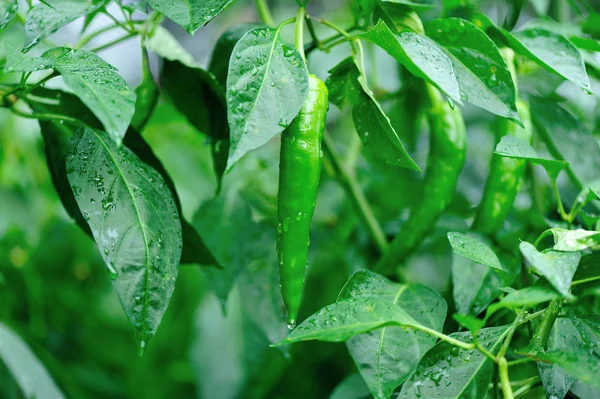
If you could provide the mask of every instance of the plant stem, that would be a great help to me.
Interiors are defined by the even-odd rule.
[[[516,318],[514,320],[510,328],[507,336],[504,341],[502,346],[498,353],[497,357],[502,359],[505,355],[509,347],[515,332],[519,324],[519,322],[521,318],[524,313],[524,310],[521,310],[518,314]]]
[[[333,42],[345,36],[340,33],[337,33],[321,41],[314,41],[310,43],[305,47],[305,51],[307,54],[313,51],[318,48],[319,49],[324,49],[322,46]],[[352,26],[348,28],[347,27],[346,32],[351,32],[356,30],[359,28],[356,26]],[[312,22],[312,18],[307,14],[307,23],[310,29]],[[346,38],[337,45],[343,42],[350,40]],[[309,25],[308,20],[311,20],[310,24]],[[329,46],[330,48],[333,46]],[[314,30],[314,25],[313,28]]]
[[[527,357],[523,357],[525,358],[522,358],[508,362],[508,366],[510,367],[515,366],[521,364],[527,363],[536,360],[533,358]]]
[[[514,398],[516,399],[524,395],[537,385],[538,385],[539,381],[538,377],[538,381],[532,382],[523,386],[516,391],[514,393]]]
[[[110,25],[106,27],[105,27],[86,36],[82,38],[75,44],[73,48],[75,49],[79,49],[83,47],[96,37],[104,33],[112,30],[117,28],[121,28],[121,26],[119,25]]]
[[[574,286],[587,283],[596,281],[600,280],[600,276],[594,276],[596,277],[592,277],[584,279],[573,281],[570,286]]]
[[[267,0],[256,0],[256,5],[259,16],[262,22],[266,25],[270,27],[276,26],[270,10]]]
[[[455,346],[468,350],[476,348],[476,344],[461,341],[444,334],[437,331],[424,326],[415,327],[415,328],[426,333],[436,337]]]
[[[338,180],[345,189],[355,206],[373,241],[380,252],[385,251],[387,244],[386,237],[360,187],[353,173],[348,172],[340,160],[335,152],[334,145],[328,133],[324,131],[323,138],[323,148],[329,159],[337,175]]]
[[[504,399],[514,399],[514,395],[512,389],[508,372],[508,365],[506,360],[503,356],[500,360],[499,358],[498,367],[499,374],[502,390],[504,394]]]
[[[104,50],[122,42],[123,42],[138,35],[138,32],[131,32],[126,35],[104,44],[90,50],[90,51],[94,52],[98,52]]]
[[[499,360],[499,358],[490,352],[478,342],[476,340],[475,343],[475,348],[485,355],[487,357],[493,361],[497,363]]]
[[[536,240],[533,245],[537,248],[541,241],[548,236],[552,235],[552,231],[553,230],[549,229],[540,234]]]
[[[296,15],[295,28],[295,32],[294,43],[296,48],[300,54],[305,64],[306,64],[306,58],[304,50],[304,31],[303,27],[304,27],[306,11],[304,7],[299,7]]]
[[[524,353],[535,354],[542,351],[546,348],[550,333],[555,321],[559,314],[561,309],[560,305],[561,299],[553,299],[545,310],[544,317],[537,328],[531,341]]]
[[[553,191],[557,201],[557,206],[559,214],[563,220],[567,221],[570,229],[571,222],[569,220],[569,216],[566,212],[560,196],[560,192],[559,192],[555,177],[551,176],[550,178]]]
[[[316,48],[320,48],[320,42],[318,38],[314,24],[312,20],[308,14],[306,14],[305,17],[306,22],[309,32],[310,35],[313,41],[311,44],[315,44]]]
[[[63,121],[73,123],[80,126],[85,124],[77,119],[72,117],[58,114],[48,113],[35,113],[31,114],[23,112],[19,110],[12,106],[11,111],[12,113],[18,116],[31,119],[45,120],[52,121]]]

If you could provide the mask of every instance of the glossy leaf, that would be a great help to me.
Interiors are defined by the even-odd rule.
[[[569,315],[570,319],[580,335],[584,344],[584,346],[593,351],[596,355],[600,356],[600,316],[596,315],[581,316],[579,317],[571,313]]]
[[[519,116],[516,108],[516,99],[515,86],[508,68],[506,64],[493,41],[480,29],[470,22],[459,18],[444,18],[430,21],[425,24],[427,36],[434,40],[447,50],[452,61],[461,92],[462,99],[495,114],[507,118],[519,120]]]
[[[536,355],[536,358],[541,361],[554,364],[563,370],[574,379],[576,378],[585,383],[600,388],[600,357],[595,354],[583,349],[576,349],[571,347],[566,349],[549,351],[549,352]]]
[[[419,331],[406,331],[395,326],[381,328],[350,338],[347,342],[348,349],[360,372],[375,398],[389,398],[397,387],[404,381],[416,366],[421,358],[436,342],[435,337]],[[441,331],[447,311],[447,305],[437,292],[426,286],[398,284],[367,270],[360,270],[352,275],[340,293],[337,301],[365,298],[373,298],[386,301],[403,309],[418,322],[434,330]]]
[[[67,160],[67,174],[80,210],[88,223],[101,252],[125,311],[134,327],[141,351],[156,331],[170,300],[174,287],[182,246],[181,225],[176,203],[164,180],[160,174],[140,161],[138,157],[125,147],[118,148],[108,137],[106,133],[97,130],[82,128],[75,133]]]
[[[0,361],[5,364],[12,375],[19,385],[25,397],[30,398],[38,398],[61,399],[65,397],[57,386],[44,366],[23,340],[14,332],[4,324],[0,323]]]
[[[440,342],[429,351],[421,361],[409,379],[403,386],[398,398],[402,399],[425,398],[432,399],[441,398],[448,399],[471,398],[485,398],[492,377],[494,365],[492,361],[479,351],[475,349],[469,350],[460,349],[445,342]],[[478,336],[479,343],[494,355],[499,349],[508,327],[494,327],[481,330]],[[456,339],[467,342],[472,340],[471,333],[461,332],[449,335]]]
[[[600,232],[596,231],[589,231],[581,229],[573,230],[568,230],[557,228],[551,229],[555,242],[553,249],[559,251],[582,251],[588,248],[598,248],[600,245]]]
[[[16,16],[18,9],[18,0],[0,0],[0,30],[4,29],[12,20]]]
[[[48,50],[41,57],[49,61],[53,69],[60,73],[65,83],[97,117],[101,121],[109,135],[117,144],[121,143],[126,132],[135,110],[135,94],[115,68],[90,51],[80,50],[74,50],[64,47],[59,47]]]
[[[343,342],[356,335],[366,333],[381,327],[388,326],[418,327],[422,326],[400,307],[380,298],[366,297],[339,301],[323,308],[303,321],[284,339],[276,345],[280,345],[311,340],[317,340],[331,342]]]
[[[6,53],[6,63],[3,69],[7,72],[31,72],[48,69],[52,67],[51,62],[40,57],[32,57],[25,54],[16,45],[9,41],[4,42]]]
[[[437,87],[446,95],[458,104],[462,104],[459,86],[451,60],[430,40],[413,32],[403,32],[398,35],[393,33],[384,21],[380,20],[372,29],[361,35],[361,37],[372,42],[384,50],[409,70],[412,74],[425,80]]]
[[[540,164],[550,171],[556,171],[568,167],[568,162],[561,160],[549,159],[540,157],[535,149],[522,139],[511,135],[504,135],[496,147],[494,153],[506,157],[529,160],[536,164]]]
[[[191,68],[201,68],[201,64],[195,61],[194,57],[190,54],[170,32],[165,28],[159,25],[153,31],[151,35],[144,40],[144,46],[149,50],[159,55],[163,58],[172,61],[177,61]]]
[[[570,175],[579,185],[584,186],[598,179],[596,171],[600,169],[600,146],[591,133],[582,123],[564,108],[554,102],[537,99],[531,101],[531,114],[539,135],[548,147],[551,153],[555,158],[567,161],[569,165],[567,170]]]
[[[448,235],[449,242],[453,249],[454,253],[471,260],[479,264],[491,267],[499,270],[509,272],[503,266],[495,252],[481,239],[474,235],[454,232],[450,232]]]
[[[283,42],[277,30],[266,28],[255,28],[244,35],[236,44],[232,54],[228,72],[226,96],[228,111],[228,120],[231,134],[229,155],[227,169],[229,169],[246,153],[263,145],[286,128],[300,111],[308,91],[308,77],[306,67],[297,49]]]
[[[519,246],[522,254],[531,267],[535,269],[540,274],[546,278],[556,289],[560,293],[564,296],[568,296],[571,283],[574,274],[577,269],[581,256],[580,252],[561,252],[550,250],[544,252],[540,252],[531,244],[527,242],[522,242]]]
[[[91,13],[99,9],[108,3],[108,0],[48,0],[41,3],[34,5],[28,12],[26,16],[25,30],[26,34],[26,44],[25,49],[27,50],[37,44],[40,40],[53,33],[63,26],[68,24],[83,16]]]
[[[146,0],[150,7],[164,15],[187,30],[191,34],[201,27],[209,22],[232,4],[236,0],[171,0],[167,2],[159,0]]]

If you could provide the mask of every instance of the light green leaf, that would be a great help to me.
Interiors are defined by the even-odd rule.
[[[51,62],[39,57],[32,57],[25,54],[14,44],[10,41],[5,41],[6,58],[6,62],[4,70],[7,72],[32,72],[51,68]]]
[[[596,315],[581,316],[579,317],[570,312],[569,316],[575,327],[581,336],[582,340],[586,347],[590,349],[596,353],[596,355],[600,356],[600,316]]]
[[[416,398],[439,399],[484,398],[488,391],[488,387],[492,377],[494,366],[492,360],[476,349],[468,350],[461,349],[446,342],[440,342],[429,351],[420,362],[415,371],[403,386],[397,399],[412,399]],[[489,351],[494,354],[498,351],[508,328],[505,326],[483,329],[478,334],[478,342]],[[450,336],[456,339],[467,342],[472,341],[472,334],[465,332],[451,334]]]
[[[504,135],[496,147],[494,153],[505,157],[530,160],[534,164],[540,164],[546,169],[551,176],[556,176],[560,171],[568,166],[568,162],[561,160],[550,159],[540,157],[533,147],[532,147],[524,140],[515,136],[509,135]]]
[[[569,164],[567,171],[574,180],[582,187],[598,179],[598,170],[600,170],[600,146],[592,134],[580,120],[576,118],[564,108],[554,101],[537,99],[531,99],[531,115],[540,137],[544,141],[554,158],[566,160]]]
[[[161,13],[173,21],[187,30],[191,34],[201,27],[209,22],[237,0],[171,0],[167,2],[159,0],[146,0],[149,5],[155,10]]]
[[[557,228],[551,229],[555,242],[553,249],[559,251],[581,251],[590,248],[594,249],[600,246],[600,232],[596,231],[589,231],[581,229],[573,230],[568,230]]]
[[[405,31],[396,36],[384,22],[380,20],[373,28],[365,33],[361,34],[361,37],[372,42],[384,50],[407,68],[412,74],[429,82],[438,88],[455,102],[462,105],[459,87],[451,60],[430,40],[413,32]]]
[[[487,266],[502,271],[509,272],[502,264],[493,250],[480,238],[472,234],[467,234],[455,232],[449,232],[447,235],[454,252],[456,254],[471,260],[479,264]]]
[[[537,360],[554,364],[559,367],[570,376],[590,385],[600,388],[600,357],[584,349],[570,347],[562,350],[554,350],[536,355]]]
[[[575,381],[571,386],[571,392],[576,395],[580,399],[596,399],[600,397],[600,388],[584,383],[580,381]]]
[[[90,227],[101,252],[125,311],[134,327],[141,351],[156,331],[170,300],[174,288],[182,247],[182,236],[181,225],[175,201],[164,180],[160,174],[140,161],[136,155],[124,146],[119,148],[104,132],[85,128],[75,132],[67,160],[67,175],[78,205]]]
[[[422,327],[422,325],[412,318],[408,313],[398,306],[381,299],[369,297],[360,297],[360,298],[341,301],[328,305],[306,319],[291,332],[284,340],[280,341],[277,345],[281,345],[310,340],[317,340],[331,342],[343,342],[356,335],[365,333],[378,328],[386,326]]]
[[[480,29],[470,22],[459,18],[444,18],[430,21],[425,24],[426,34],[449,52],[460,88],[462,99],[497,115],[516,120],[520,120],[516,105],[516,99],[515,86],[508,68],[506,64],[493,41]]]
[[[527,242],[521,242],[519,246],[521,252],[526,260],[536,271],[547,279],[556,289],[560,293],[564,296],[568,296],[571,283],[574,274],[577,269],[581,256],[580,252],[561,252],[550,250],[544,252],[540,252],[531,244]]]
[[[37,398],[60,399],[64,398],[64,396],[55,383],[43,365],[22,339],[8,327],[0,322],[0,361],[5,364],[8,369],[19,385],[23,393],[25,398]]]
[[[502,307],[531,307],[544,302],[560,297],[560,294],[555,290],[553,288],[541,285],[535,285],[537,286],[528,287],[512,292],[505,296],[498,304]],[[497,306],[495,304],[491,306]]]
[[[0,30],[4,29],[13,19],[17,13],[18,9],[18,0],[0,0]]]
[[[26,43],[25,50],[28,50],[35,45],[42,39],[66,25],[85,15],[89,14],[99,9],[107,4],[109,0],[47,0],[32,7],[28,12],[26,16],[25,30],[26,34]]]
[[[228,120],[231,134],[230,147],[227,169],[229,169],[246,153],[263,145],[286,128],[300,111],[308,91],[308,76],[306,66],[297,50],[283,42],[277,30],[266,28],[255,28],[244,35],[236,44],[230,59],[226,94],[228,110]]]
[[[194,58],[179,42],[167,29],[159,25],[154,30],[151,36],[147,37],[144,42],[144,46],[151,51],[170,61],[178,61],[191,68],[199,68],[203,67],[200,63],[196,62]]]
[[[135,94],[115,68],[90,51],[69,49],[64,47],[59,47],[48,50],[41,57],[49,61],[54,69],[61,74],[65,83],[100,120],[111,137],[117,144],[121,143],[135,110]]]
[[[380,328],[351,338],[347,341],[348,349],[365,381],[376,399],[389,398],[393,392],[409,375],[416,366],[421,358],[435,343],[436,338],[423,332],[406,331],[401,328],[393,326]],[[338,299],[340,301],[363,298],[373,298],[386,301],[403,309],[418,322],[434,330],[441,331],[447,311],[447,305],[437,292],[426,286],[398,284],[367,270],[360,270],[352,275],[340,293]]]

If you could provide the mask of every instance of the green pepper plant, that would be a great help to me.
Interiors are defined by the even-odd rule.
[[[200,313],[199,345],[206,351],[208,330],[228,348],[242,348],[233,377],[217,365],[219,355],[198,358],[206,364],[198,380],[198,398],[291,398],[374,399],[600,398],[600,96],[600,11],[594,1],[374,0],[321,1],[213,0],[59,0],[33,1],[0,0],[0,107],[17,120],[32,120],[39,130],[48,176],[69,218],[94,242],[134,334],[140,356],[154,349],[150,340],[157,332],[189,264],[200,265],[203,289],[220,301],[215,313]],[[0,358],[26,397],[84,397],[90,387],[47,364],[32,324],[0,318]],[[141,82],[134,89],[101,54],[125,42],[139,43]],[[167,135],[151,140],[165,109],[204,139],[186,145]],[[180,43],[175,24],[203,39],[220,34],[206,66]],[[55,32],[77,20],[84,24],[76,38],[60,44]],[[177,157],[192,152],[211,169],[207,174],[188,164],[177,170]],[[0,136],[8,158],[19,129],[7,128]],[[186,180],[203,194],[200,200],[181,188]],[[94,22],[102,18],[110,23],[98,29]],[[323,366],[336,369],[319,378]]]

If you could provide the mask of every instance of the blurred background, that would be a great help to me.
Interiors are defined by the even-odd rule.
[[[229,272],[192,265],[181,266],[174,296],[157,333],[140,359],[130,324],[123,311],[95,244],[68,218],[53,187],[46,165],[38,123],[14,116],[6,109],[0,108],[0,320],[24,339],[68,398],[282,398],[347,398],[341,388],[334,390],[341,381],[361,387],[356,369],[343,344],[307,343],[290,348],[269,348],[287,333],[279,297],[274,246],[278,155],[278,140],[248,155],[225,179],[223,193],[215,200],[216,181],[206,135],[195,130],[167,101],[162,100],[143,134],[172,176],[183,204],[183,213],[197,228]],[[325,165],[313,228],[308,279],[302,313],[304,317],[332,302],[352,271],[370,265],[377,255],[350,202]],[[451,302],[450,280],[451,252],[444,232],[465,230],[474,205],[479,202],[494,144],[493,116],[469,105],[463,109],[468,128],[469,152],[455,201],[421,250],[409,260],[404,277],[436,288]],[[415,199],[422,174],[393,168],[361,155],[361,146],[347,113],[331,107],[327,126],[345,163],[354,167],[368,198],[388,234],[395,234]],[[403,90],[397,63],[386,54],[366,44],[368,80],[400,135],[409,121],[407,103],[419,100]],[[258,20],[252,0],[240,0],[192,37],[169,20],[163,23],[200,64],[207,65],[216,40],[225,29],[238,23]],[[600,138],[599,94],[589,95],[541,70],[519,82],[523,90],[567,98],[570,110]],[[132,39],[99,54],[118,69],[133,88],[140,82],[140,40]],[[313,0],[308,11],[347,28],[354,23],[346,0]],[[309,70],[326,79],[327,71],[351,52],[344,44],[328,54],[313,52],[309,58]],[[427,127],[417,118],[421,135],[402,137],[411,155],[423,169],[427,158]],[[506,235],[528,236],[523,226],[531,207],[530,195],[519,196]],[[0,398],[23,398],[8,370],[0,363]],[[551,0],[529,1],[518,26],[557,6]],[[293,0],[270,0],[276,21],[293,16],[297,7]],[[81,20],[57,32],[51,39],[55,43],[75,43],[81,30]],[[506,1],[476,1],[494,19],[501,19],[509,10]],[[550,216],[554,208],[548,186],[541,183],[537,199]],[[441,15],[441,0],[423,15],[423,20]],[[23,28],[15,21],[0,36],[19,35]],[[594,93],[600,93],[599,71],[591,75]],[[107,24],[109,19],[101,16],[94,21],[91,31]],[[98,45],[111,40],[110,32],[89,44]],[[547,179],[541,170],[528,170],[542,183]],[[576,195],[563,180],[566,197]],[[457,15],[470,1],[457,2]],[[220,285],[224,280],[233,287],[229,293]],[[152,58],[156,71],[160,70],[160,60]],[[325,38],[332,33],[326,29],[318,32]],[[13,79],[0,73],[0,79]]]

